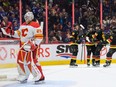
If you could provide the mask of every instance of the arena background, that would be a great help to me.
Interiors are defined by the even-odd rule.
[[[28,11],[32,11],[34,14],[36,22],[37,20],[40,24],[40,22],[44,22],[44,29],[43,27],[44,38],[42,42],[41,49],[39,49],[39,51],[38,56],[41,64],[44,65],[51,65],[58,64],[56,65],[63,64],[69,64],[69,60],[71,55],[70,50],[66,47],[70,46],[68,41],[70,34],[71,30],[73,30],[73,27],[74,23],[82,24],[85,28],[85,30],[86,30],[89,24],[93,24],[94,26],[99,23],[102,30],[103,28],[104,32],[108,32],[112,27],[116,26],[116,0],[66,0],[0,0],[0,28],[5,27],[8,25],[4,23],[4,18],[8,19],[7,22],[12,22],[12,28],[13,30],[17,30],[22,23],[23,21],[24,23],[23,15]],[[19,47],[19,39],[11,37],[6,36],[2,34],[1,29],[0,32],[0,68],[9,67],[16,67],[16,63],[17,55],[16,57]],[[86,63],[86,49],[85,45],[80,44],[79,47],[79,52],[77,58],[77,63],[79,64]],[[106,46],[108,47],[104,47],[101,52],[101,63],[105,63],[106,54],[109,48],[109,45]],[[116,52],[113,56],[113,63],[116,63]],[[61,45],[63,51],[59,50],[57,47]],[[68,51],[65,50],[68,49]],[[83,45],[83,50],[82,48]]]

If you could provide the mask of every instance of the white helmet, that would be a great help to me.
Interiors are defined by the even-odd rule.
[[[32,12],[27,12],[24,16],[25,21],[32,21],[34,18],[34,16]]]

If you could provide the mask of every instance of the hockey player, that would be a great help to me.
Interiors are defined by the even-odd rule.
[[[12,36],[15,37],[20,38],[21,43],[21,47],[18,54],[17,62],[17,66],[19,75],[18,80],[19,81],[22,83],[28,82],[27,81],[29,77],[29,76],[31,72],[34,78],[35,83],[39,83],[39,82],[44,80],[45,78],[43,74],[42,69],[40,64],[38,64],[37,54],[38,50],[38,48],[43,38],[43,34],[42,29],[38,23],[34,21],[33,22],[34,16],[32,12],[27,12],[24,16],[25,21],[20,27],[17,31],[12,31]],[[11,32],[8,28],[7,30],[7,34],[9,34]]]
[[[108,40],[107,38],[107,43],[111,44],[110,45],[110,48],[106,56],[107,56],[105,64],[104,63],[103,67],[107,67],[110,66],[112,60],[112,56],[116,51],[116,27],[112,29],[110,38]]]
[[[2,22],[0,24],[0,28],[4,27],[5,29],[10,28],[8,29],[12,29],[12,22],[8,21],[8,17],[4,16]],[[1,37],[5,38],[9,38],[9,36],[7,36],[2,33],[0,34],[2,34]],[[1,33],[1,28],[0,31]],[[10,31],[10,33],[11,33],[11,32]],[[11,35],[11,37],[12,37],[12,36]]]
[[[70,42],[71,46],[70,44],[72,51],[72,57],[70,61],[70,66],[79,66],[76,64],[76,60],[78,52],[78,44],[80,43],[79,34],[79,25],[78,24],[74,24],[74,30],[73,30],[70,38]]]
[[[96,47],[95,54],[95,62],[96,62],[94,66],[100,66],[100,52],[103,46],[105,46],[104,42],[105,40],[105,38],[104,33],[102,29],[100,29],[100,25],[98,23],[95,28],[96,28],[95,34],[94,37],[96,39],[95,42]]]
[[[95,63],[95,52],[96,48],[95,44],[95,40],[94,36],[95,32],[94,28],[92,24],[90,24],[89,26],[88,24],[88,29],[85,36],[86,40],[87,54],[87,66],[90,66],[90,59],[92,53],[92,64],[94,67]]]

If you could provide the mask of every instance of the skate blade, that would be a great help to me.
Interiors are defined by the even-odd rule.
[[[105,67],[110,67],[110,65],[106,66],[102,66]]]
[[[44,81],[37,81],[39,82],[34,82],[35,85],[42,84],[46,82]]]
[[[77,68],[79,66],[69,66],[69,68]]]
[[[90,64],[87,64],[87,67],[90,67]]]
[[[28,83],[27,82],[27,80],[22,81],[18,80],[16,81],[18,81],[22,84]]]

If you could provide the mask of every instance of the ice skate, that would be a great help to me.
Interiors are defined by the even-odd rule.
[[[92,66],[96,66],[96,63],[92,63]]]
[[[45,81],[45,77],[43,77],[43,78],[35,81],[35,84],[40,84],[44,82]]]
[[[69,65],[71,66],[69,67],[75,67],[79,66],[75,63],[73,63]]]
[[[103,67],[107,67],[111,65],[109,64],[104,64]]]
[[[90,59],[87,59],[87,65],[89,68],[90,64]]]
[[[92,66],[95,67],[100,67],[100,64],[98,63],[96,63]]]
[[[95,67],[100,67],[100,64],[95,64]]]
[[[90,65],[90,63],[87,63],[88,68]]]
[[[26,83],[27,83],[27,79],[20,81],[19,82],[23,84]]]
[[[92,59],[92,66],[96,66],[95,59]]]
[[[109,67],[111,63],[111,61],[106,61],[106,64],[103,65],[103,67]]]
[[[96,61],[95,60],[94,67],[100,67],[100,60]]]
[[[23,84],[23,83],[27,83],[27,78],[24,76],[20,76],[17,78],[17,82],[18,81]]]
[[[70,67],[77,67],[79,65],[76,64],[76,60],[72,59],[71,58]]]

